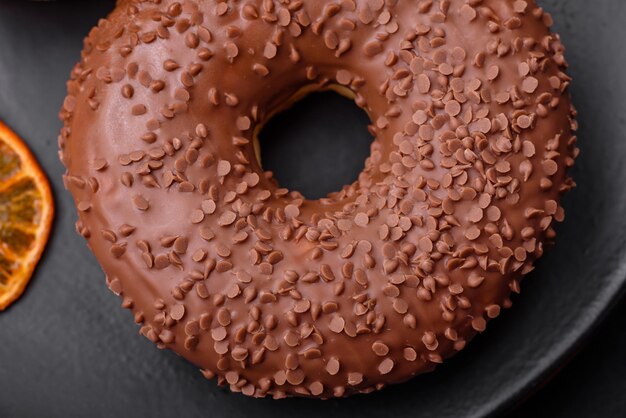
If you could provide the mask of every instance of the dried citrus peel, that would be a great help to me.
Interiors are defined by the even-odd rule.
[[[4,310],[22,295],[45,248],[49,235],[54,212],[54,204],[48,180],[37,162],[22,140],[0,121],[0,311]]]

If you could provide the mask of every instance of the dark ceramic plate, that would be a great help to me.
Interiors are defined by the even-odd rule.
[[[64,96],[64,83],[81,50],[81,40],[93,24],[113,7],[113,0],[69,2],[25,2],[0,0],[0,116],[27,140],[49,175],[56,193],[58,214],[50,245],[24,298],[0,316],[0,417],[222,416],[231,417],[257,416],[322,417],[356,416],[431,417],[490,416],[506,410],[527,397],[571,355],[625,289],[626,267],[626,51],[622,43],[626,36],[626,2],[619,0],[543,0],[567,46],[573,84],[572,93],[580,114],[580,145],[582,152],[573,173],[579,187],[566,197],[567,220],[559,229],[557,244],[523,283],[523,295],[514,299],[514,305],[460,354],[434,372],[374,394],[330,401],[294,399],[280,401],[256,400],[233,394],[202,378],[195,368],[172,353],[160,351],[138,334],[130,314],[119,307],[119,300],[108,291],[98,264],[74,230],[75,211],[70,197],[61,186],[62,167],[57,158],[56,136],[60,126],[56,116]],[[369,147],[365,117],[353,104],[331,95],[311,98],[266,129],[265,159],[286,186],[297,187],[313,198],[355,178]],[[275,162],[282,159],[305,162],[281,166]],[[315,126],[313,119],[326,121]]]

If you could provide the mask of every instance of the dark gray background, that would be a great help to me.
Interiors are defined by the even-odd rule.
[[[0,0],[0,116],[27,141],[51,178],[56,197],[57,217],[49,247],[26,294],[16,305],[0,315],[0,417],[158,417],[165,416],[204,417],[288,416],[293,417],[390,416],[441,417],[484,416],[509,410],[539,387],[592,336],[590,349],[515,414],[519,416],[624,416],[625,308],[621,306],[616,317],[594,334],[590,333],[624,291],[626,274],[626,164],[626,101],[626,48],[626,2],[619,0],[545,0],[540,2],[553,14],[566,45],[574,83],[572,90],[581,117],[580,143],[583,153],[573,173],[580,186],[566,198],[567,220],[559,229],[558,244],[539,264],[537,269],[523,284],[523,296],[514,298],[514,307],[499,318],[463,352],[435,372],[375,394],[325,402],[297,399],[281,401],[255,400],[232,394],[203,379],[194,367],[172,353],[160,351],[138,334],[130,314],[118,307],[120,302],[106,288],[100,268],[73,229],[75,214],[71,199],[61,186],[62,167],[57,159],[56,136],[60,126],[56,116],[64,96],[64,83],[80,51],[82,38],[93,24],[113,6],[113,0],[30,2]],[[265,129],[265,165],[275,169],[281,182],[315,197],[355,178],[368,149],[364,115],[350,103],[336,97],[318,96],[306,101],[287,117]],[[300,164],[277,165],[278,160],[304,161]]]

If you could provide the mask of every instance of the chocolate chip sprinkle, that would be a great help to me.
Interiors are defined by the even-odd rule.
[[[134,205],[137,209],[141,211],[145,211],[148,210],[149,206],[150,206],[149,201],[139,194],[138,194],[134,196],[132,200]]]

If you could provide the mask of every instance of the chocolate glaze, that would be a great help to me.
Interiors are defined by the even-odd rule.
[[[550,223],[563,218],[558,196],[574,184],[565,174],[577,153],[574,114],[567,92],[569,83],[560,39],[548,30],[552,19],[531,1],[473,0],[430,1],[354,0],[209,1],[125,0],[87,36],[81,62],[74,68],[61,114],[64,125],[59,141],[61,158],[68,170],[64,182],[75,198],[79,214],[78,228],[101,263],[109,286],[134,313],[142,334],[162,348],[170,348],[202,368],[204,375],[247,395],[333,397],[374,390],[431,369],[459,350],[510,302],[509,297],[555,235]],[[359,181],[318,201],[307,200],[297,192],[281,189],[257,161],[253,144],[255,128],[300,92],[333,87],[349,91],[371,117],[374,142]]]

